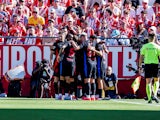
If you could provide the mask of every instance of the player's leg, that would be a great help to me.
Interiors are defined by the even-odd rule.
[[[57,101],[59,98],[59,89],[58,84],[60,76],[60,63],[59,63],[56,61],[54,61],[53,70],[54,68],[54,79],[53,83],[54,81],[53,85],[54,84],[55,98]]]
[[[151,95],[152,95],[151,83],[152,79],[150,78],[146,78],[146,92],[148,99],[148,103],[151,103],[152,101]]]
[[[58,85],[59,77],[55,76],[54,77],[54,87],[55,95],[55,99],[59,100],[57,99],[59,99],[59,96],[58,93],[59,95],[58,90]]]
[[[44,92],[44,84],[41,84],[41,89],[40,98],[43,98]]]
[[[154,78],[153,91],[155,97],[157,97],[157,93],[159,88],[159,78]]]
[[[75,61],[71,63],[70,68],[70,93],[71,99],[74,99],[75,97],[75,92],[77,87],[75,83],[75,78],[74,80],[75,76]]]
[[[69,94],[70,88],[70,77],[68,76],[63,77],[65,78],[65,86],[64,91],[65,93],[64,100],[70,100],[71,99]]]
[[[82,99],[85,100],[90,100],[90,88],[91,90],[90,81],[90,76],[91,78],[90,74],[91,68],[90,64],[88,64],[88,61],[85,65],[84,63],[84,95]]]
[[[98,78],[97,81],[98,87],[97,91],[98,95],[98,98],[102,98],[102,94],[103,86],[103,80],[100,78]]]
[[[59,63],[59,77],[60,75],[59,82],[59,99],[62,99],[62,95],[64,94],[65,82],[64,73],[64,69],[65,67],[62,61]]]
[[[91,72],[92,74],[90,84],[91,82],[91,100],[95,100],[96,89],[96,85],[95,81],[96,77],[96,61],[93,61],[92,64],[92,71]]]
[[[90,94],[91,84],[90,86],[91,73],[90,75],[91,68],[90,64],[87,63],[86,67],[87,65],[87,69],[85,69],[85,77],[84,82],[85,96],[81,99],[86,100],[90,100]]]
[[[159,98],[158,100],[157,95],[159,87],[159,82],[158,73],[159,75],[158,70],[158,65],[157,66],[155,63],[154,68],[153,72],[154,70],[153,75],[154,79],[153,88],[153,94],[154,94],[153,98],[157,104],[158,102],[159,104]]]
[[[97,78],[98,88],[98,93],[100,100],[102,97],[102,93],[104,86],[104,82],[103,84],[104,80],[105,76],[106,76],[106,72],[105,65],[102,64],[99,68],[101,69],[97,69],[97,76],[98,80]],[[106,86],[106,85],[105,84],[105,86]]]
[[[153,90],[153,94],[154,94],[153,98],[157,104],[158,102],[159,104],[159,100],[157,96],[158,91],[159,87],[159,78],[154,78]]]

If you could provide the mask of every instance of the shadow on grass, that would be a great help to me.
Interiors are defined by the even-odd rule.
[[[158,111],[148,111],[122,110],[73,110],[67,109],[69,110],[59,109],[0,109],[0,120],[153,120],[158,118],[160,112]]]

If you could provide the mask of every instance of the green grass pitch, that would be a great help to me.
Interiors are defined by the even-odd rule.
[[[112,100],[92,101],[84,101],[80,100],[76,101],[60,101],[52,99],[53,98],[47,99],[41,99],[19,98],[0,98],[0,120],[156,120],[160,119],[160,104],[156,104],[156,103],[149,104],[145,101],[141,99],[128,99]]]

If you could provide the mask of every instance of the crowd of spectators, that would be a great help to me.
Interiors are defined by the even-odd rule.
[[[67,26],[69,32],[77,36],[83,32],[86,32],[88,37],[95,34],[101,39],[106,40],[106,45],[130,45],[130,38],[135,37],[135,38],[146,37],[151,26],[155,26],[157,35],[157,38],[160,38],[160,4],[159,0],[0,0],[0,44],[16,44],[39,45],[52,44],[56,39],[59,35],[60,29],[65,26]],[[150,1],[155,3],[151,6],[148,5]],[[105,39],[109,37],[111,39]]]

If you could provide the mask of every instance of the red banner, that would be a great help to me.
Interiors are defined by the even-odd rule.
[[[15,67],[19,65],[25,65],[26,77],[30,77],[31,74],[34,66],[35,61],[36,61],[44,59],[44,58],[49,60],[50,58],[50,47],[48,46],[31,46],[25,45],[22,46],[0,45],[0,74],[2,75],[10,69]],[[126,69],[126,65],[130,65],[135,68],[136,68],[137,54],[131,47],[123,47],[119,46],[115,47],[111,46],[113,47],[108,47],[108,48],[110,52],[107,56],[106,54],[106,64],[113,67],[113,71],[116,75],[117,73],[118,78],[135,78],[136,73],[135,75],[134,71],[130,71],[127,67]]]

